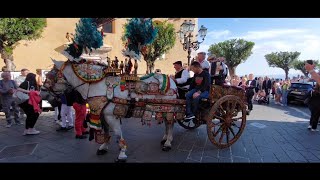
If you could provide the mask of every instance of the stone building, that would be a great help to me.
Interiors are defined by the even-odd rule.
[[[35,41],[21,41],[14,51],[14,62],[17,68],[15,69],[18,71],[23,68],[28,68],[35,73],[35,69],[50,69],[52,66],[51,58],[59,60],[68,60],[60,53],[65,47],[68,42],[66,35],[67,32],[75,34],[75,26],[79,19],[79,18],[47,18],[47,26],[44,31],[41,38]],[[113,60],[117,56],[120,61],[126,59],[122,54],[123,45],[121,38],[124,30],[123,26],[127,19],[125,18],[117,18],[112,22],[104,25],[104,44],[110,46],[111,50],[107,55]],[[178,33],[175,45],[170,51],[162,56],[159,60],[155,62],[155,69],[161,69],[164,74],[173,74],[174,71],[172,63],[178,60],[180,60],[185,63],[187,62],[187,51],[184,51],[179,38]],[[184,20],[191,20],[196,24],[195,29],[196,33],[198,30],[198,18],[154,18],[154,21],[163,21],[168,20],[168,22],[173,23],[176,31],[179,31],[180,27]],[[144,74],[146,71],[146,63],[142,58],[139,64],[138,74]]]

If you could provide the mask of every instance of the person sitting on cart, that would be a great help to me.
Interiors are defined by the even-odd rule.
[[[188,90],[190,82],[188,82],[188,79],[191,79],[189,74],[188,70],[184,69],[182,66],[182,61],[177,61],[173,63],[174,67],[174,68],[176,71],[175,75],[171,77],[176,84],[178,89],[178,98],[181,99],[185,99],[185,95]]]
[[[210,74],[206,71],[203,70],[199,62],[196,61],[191,64],[191,70],[195,73],[189,88],[189,92],[186,95],[186,115],[185,119],[188,120],[195,118],[195,114],[198,109],[200,99],[207,98],[209,98],[210,82]]]

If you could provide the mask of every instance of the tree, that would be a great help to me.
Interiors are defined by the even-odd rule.
[[[305,66],[305,61],[295,61],[293,65],[293,67],[295,70],[299,70],[303,73],[305,77],[309,77],[308,76],[309,73],[306,71]],[[319,66],[319,61],[317,60],[313,60],[313,61],[318,68]]]
[[[284,70],[286,75],[286,79],[288,78],[288,74],[290,69],[293,68],[294,62],[295,64],[298,58],[301,53],[299,52],[273,52],[269,54],[264,55],[270,67],[276,67],[280,68]]]
[[[82,46],[86,52],[87,53],[88,53],[86,48],[88,48],[90,51],[91,53],[92,49],[92,48],[96,49],[101,47],[103,44],[103,39],[101,34],[97,29],[97,27],[92,18],[81,18],[79,22],[79,23],[76,24],[76,28],[75,41],[77,44]]]
[[[227,41],[217,43],[210,46],[208,51],[212,54],[214,54],[218,57],[224,57],[225,59],[225,63],[228,67],[230,76],[232,76],[236,74],[236,69],[239,64],[244,63],[247,59],[252,53],[252,50],[255,44],[254,42],[243,40],[245,39],[233,39],[229,40],[225,40]]]
[[[15,71],[15,66],[13,63],[13,51],[19,41],[24,40],[35,40],[41,37],[41,34],[46,26],[46,19],[44,18],[0,18],[0,48],[1,58],[4,59],[6,65],[5,69],[9,71]]]
[[[148,72],[148,73],[152,73],[154,69],[154,62],[164,54],[168,52],[174,46],[176,38],[176,34],[175,32],[174,25],[170,23],[167,23],[167,21],[163,21],[165,22],[160,22],[154,23],[154,25],[158,30],[157,36],[156,37],[154,41],[150,44],[142,48],[141,52],[147,64]]]

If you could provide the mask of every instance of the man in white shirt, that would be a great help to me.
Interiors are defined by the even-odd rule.
[[[188,70],[187,70],[182,67],[182,63],[181,61],[177,61],[174,63],[173,64],[176,71],[175,76],[173,77],[171,77],[175,82],[177,86],[178,90],[178,93],[179,99],[185,99],[185,95],[188,90],[189,86],[187,82],[190,77]]]
[[[205,61],[206,55],[206,53],[204,52],[199,52],[197,57],[199,58],[197,60],[200,64],[202,69],[208,72],[209,72],[210,67],[210,63],[206,60]]]
[[[19,75],[19,76],[15,78],[15,81],[19,87],[21,83],[25,81],[26,77],[29,72],[29,70],[24,68],[25,69],[21,69],[21,75]]]

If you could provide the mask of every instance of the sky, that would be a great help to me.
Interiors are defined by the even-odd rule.
[[[263,55],[273,52],[284,51],[295,51],[302,52],[298,60],[315,59],[320,59],[320,18],[199,18],[198,21],[199,27],[203,25],[208,28],[207,35],[204,41],[197,52],[203,51],[208,52],[210,45],[227,40],[235,38],[242,38],[249,41],[253,41],[255,44],[252,55],[243,63],[238,66],[236,70],[236,74],[241,75],[252,73],[256,75],[283,75],[285,74],[283,70],[279,68],[273,68],[269,67]],[[293,74],[301,73],[295,70],[290,70],[288,75]]]

